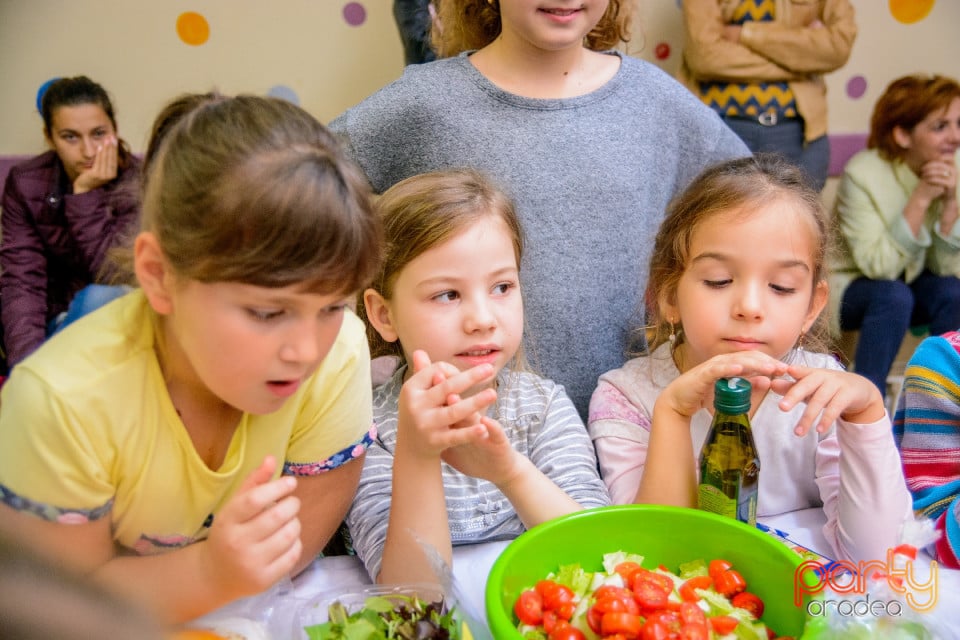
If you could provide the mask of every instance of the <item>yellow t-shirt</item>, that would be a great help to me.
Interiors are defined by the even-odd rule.
[[[59,522],[84,522],[109,515],[115,541],[136,553],[147,554],[185,545],[206,537],[211,519],[268,453],[284,462],[284,474],[313,475],[346,463],[364,452],[373,438],[369,357],[362,321],[348,311],[336,341],[319,368],[278,411],[267,415],[242,415],[221,468],[211,471],[199,457],[169,397],[154,350],[154,319],[144,296],[139,289],[81,319],[47,341],[37,351],[14,368],[0,395],[0,497],[7,506]]]

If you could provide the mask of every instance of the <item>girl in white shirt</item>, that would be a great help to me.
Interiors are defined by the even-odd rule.
[[[831,355],[807,351],[822,345],[819,317],[829,295],[823,266],[830,232],[818,195],[804,185],[801,173],[781,159],[764,155],[725,162],[705,171],[672,206],[658,233],[651,262],[648,298],[648,353],[601,377],[591,402],[589,428],[596,445],[602,474],[616,502],[660,503],[687,506],[696,505],[697,461],[710,423],[713,383],[720,377],[747,376],[753,385],[751,417],[761,464],[758,517],[821,505],[827,517],[824,533],[839,558],[882,559],[898,539],[900,525],[912,511],[888,417],[880,393],[865,377],[844,371]]]

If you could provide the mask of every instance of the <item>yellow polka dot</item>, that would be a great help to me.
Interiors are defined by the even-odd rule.
[[[909,24],[917,22],[927,17],[933,6],[936,0],[889,0],[889,6],[892,16],[898,21],[902,23]]]
[[[203,16],[194,12],[183,12],[177,19],[176,27],[178,35],[184,43],[195,46],[203,44],[208,40],[210,32],[209,24]]]

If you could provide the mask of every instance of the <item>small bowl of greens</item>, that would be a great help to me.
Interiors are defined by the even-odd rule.
[[[473,637],[467,620],[460,610],[454,598],[441,592],[437,585],[411,585],[374,585],[347,593],[326,595],[305,604],[299,610],[299,625],[303,630],[302,637],[312,640],[352,640],[356,638],[375,640],[469,640]]]

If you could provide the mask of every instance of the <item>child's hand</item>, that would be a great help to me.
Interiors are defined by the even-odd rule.
[[[806,408],[794,431],[799,436],[804,436],[814,424],[818,433],[824,433],[839,417],[850,423],[867,424],[880,420],[886,412],[882,397],[874,384],[862,376],[849,372],[792,365],[786,372],[795,379],[779,379],[773,381],[773,390],[784,396],[778,405],[782,410],[788,411],[801,402],[806,402]]]
[[[291,495],[296,486],[296,479],[287,475],[271,481],[277,460],[268,455],[259,467],[247,477],[238,491],[217,514],[205,544],[206,573],[211,584],[217,585],[219,592],[241,597],[261,592],[292,571],[301,554],[300,522],[297,516],[300,506],[299,500]]]
[[[116,178],[118,170],[118,142],[115,136],[110,136],[97,150],[92,167],[80,173],[74,181],[73,188],[74,194],[81,194],[95,189]]]
[[[668,385],[657,399],[657,403],[663,402],[679,415],[689,418],[702,408],[712,406],[715,381],[721,378],[738,377],[747,378],[751,383],[754,394],[763,395],[770,387],[772,378],[786,373],[788,365],[759,351],[742,351],[734,353],[718,355],[692,368],[677,378]]]
[[[465,475],[485,479],[499,486],[513,479],[521,470],[520,455],[512,446],[501,425],[495,420],[485,416],[480,419],[487,431],[486,437],[473,442],[448,449],[442,455],[443,460]]]
[[[487,437],[487,427],[479,421],[481,413],[497,399],[494,389],[484,389],[465,399],[459,395],[476,385],[491,381],[495,373],[492,366],[481,365],[462,372],[446,362],[431,363],[425,351],[416,351],[413,355],[413,375],[402,385],[398,405],[398,449],[403,446],[405,453],[426,458],[439,457],[442,452],[449,448],[470,443]]]

